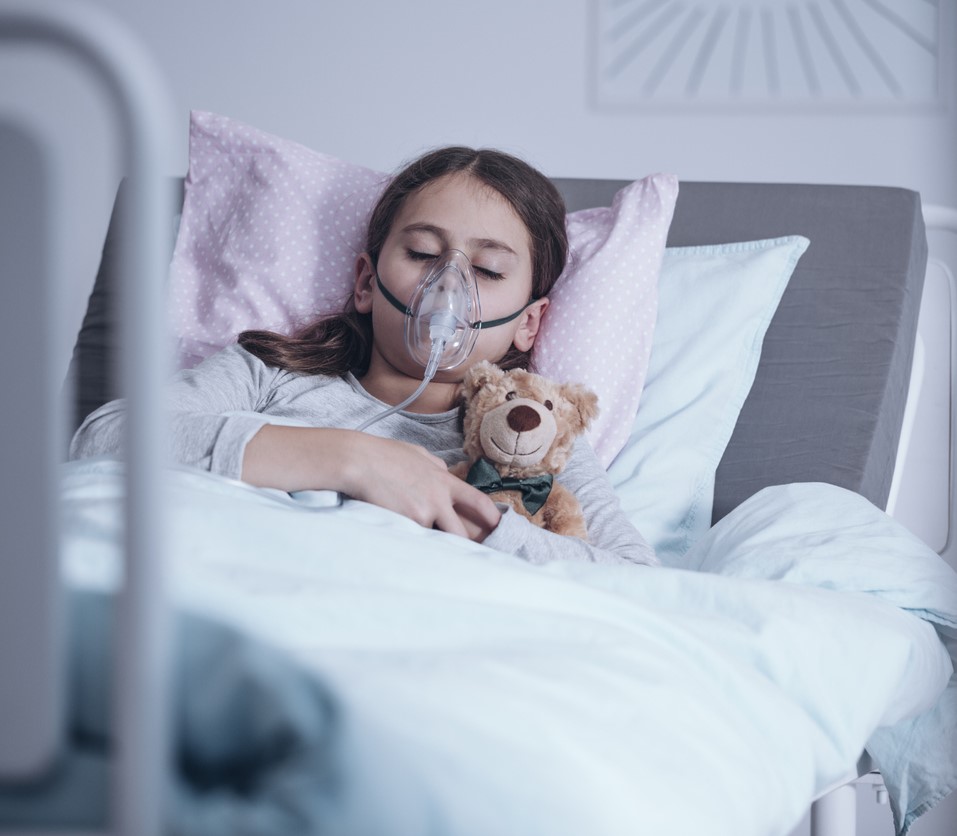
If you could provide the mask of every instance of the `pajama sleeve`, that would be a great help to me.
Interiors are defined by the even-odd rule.
[[[259,410],[279,370],[269,367],[236,344],[209,357],[195,368],[177,373],[168,388],[169,427],[168,431],[171,461],[193,466],[233,478],[240,478],[245,445],[267,421],[250,413]],[[71,460],[101,455],[122,455],[126,408],[124,398],[105,404],[86,418],[72,439],[69,452]]]

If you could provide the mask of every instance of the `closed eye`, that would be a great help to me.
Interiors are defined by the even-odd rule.
[[[421,262],[431,262],[436,260],[440,256],[437,254],[427,253],[407,248],[406,253],[408,258],[414,261]],[[473,270],[478,274],[487,279],[495,281],[505,279],[504,274],[487,268],[473,265]]]
[[[411,260],[424,262],[429,261],[434,261],[438,256],[438,255],[407,249],[406,251],[407,255]]]

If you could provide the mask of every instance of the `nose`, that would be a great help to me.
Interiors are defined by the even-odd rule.
[[[509,427],[516,432],[523,432],[535,429],[540,425],[541,419],[538,413],[532,407],[525,405],[520,405],[511,409],[507,416],[507,422]]]

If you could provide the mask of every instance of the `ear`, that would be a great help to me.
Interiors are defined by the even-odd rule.
[[[548,297],[542,297],[529,305],[519,317],[518,324],[513,341],[514,346],[522,352],[528,352],[533,346],[540,329],[543,316],[549,305]]]
[[[598,398],[596,394],[578,384],[564,384],[560,389],[562,396],[577,409],[580,424],[578,431],[584,431],[598,414]]]
[[[467,399],[471,399],[480,389],[504,377],[504,372],[491,362],[483,360],[471,367],[466,374],[463,383],[463,393]]]
[[[353,297],[354,308],[359,313],[370,313],[372,309],[372,302],[375,284],[375,269],[368,253],[363,253],[358,256],[355,267],[356,274]]]

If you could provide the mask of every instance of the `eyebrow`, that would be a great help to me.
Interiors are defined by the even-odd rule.
[[[513,248],[500,240],[487,238],[480,239],[471,239],[467,242],[470,247],[478,249],[487,249],[500,251],[508,253],[512,255],[518,255]],[[413,223],[403,228],[401,233],[424,232],[432,234],[444,241],[448,241],[448,236],[447,231],[435,225],[423,222],[421,223]]]

